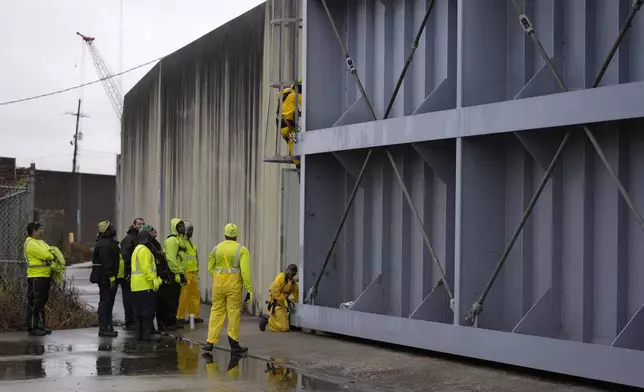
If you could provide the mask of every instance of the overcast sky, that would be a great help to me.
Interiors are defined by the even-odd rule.
[[[97,74],[87,49],[83,57],[83,43],[76,32],[95,37],[95,44],[110,68],[116,73],[173,52],[263,2],[259,0],[237,0],[232,2],[220,0],[117,0],[99,1],[65,0],[0,0],[0,102],[41,94],[98,79]],[[73,147],[70,143],[75,129],[75,117],[64,112],[76,112],[78,98],[82,97],[82,112],[89,116],[81,121],[82,140],[79,144],[80,151],[79,162],[81,172],[108,174],[115,174],[115,158],[120,149],[119,123],[102,85],[98,83],[82,89],[32,101],[0,107],[0,156],[16,158],[21,167],[34,161],[39,169],[71,171]],[[155,64],[152,64],[116,79],[124,94]]]

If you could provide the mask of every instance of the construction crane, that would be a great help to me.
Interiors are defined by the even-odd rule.
[[[78,32],[76,33],[83,39],[89,49],[93,62],[106,93],[120,121],[122,116],[123,108],[123,98],[120,90],[113,79],[114,75],[94,45],[93,42],[96,38],[87,36],[86,36]]]

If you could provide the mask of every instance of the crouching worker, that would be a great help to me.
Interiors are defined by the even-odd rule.
[[[271,285],[269,291],[268,309],[269,315],[265,315],[261,318],[259,326],[261,331],[265,331],[267,326],[270,331],[277,332],[288,332],[290,328],[289,316],[293,312],[294,308],[293,304],[298,302],[299,298],[299,288],[297,283],[294,279],[297,273],[297,267],[294,263],[287,267],[285,271],[278,274]],[[292,296],[292,300],[288,298]]]
[[[155,257],[149,248],[152,237],[148,231],[141,231],[138,235],[138,243],[132,255],[131,268],[131,289],[134,302],[134,315],[136,323],[136,336],[137,340],[149,340],[154,341],[159,340],[159,336],[154,334],[154,321],[156,306],[156,293],[163,282],[157,275]]]

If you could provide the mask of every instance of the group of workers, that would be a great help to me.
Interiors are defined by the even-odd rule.
[[[157,231],[142,218],[136,218],[121,242],[116,241],[116,227],[108,220],[100,222],[93,254],[90,282],[99,286],[99,337],[116,337],[112,316],[117,290],[121,286],[125,319],[124,330],[135,332],[138,340],[159,341],[163,332],[179,329],[191,318],[197,323],[204,322],[200,317],[199,263],[196,244],[193,239],[194,225],[179,218],[171,219],[171,233],[161,245],[157,239]],[[228,342],[233,353],[244,353],[248,349],[240,345],[239,331],[242,308],[253,301],[253,290],[249,250],[237,241],[238,227],[230,222],[224,228],[224,240],[215,246],[208,257],[208,272],[213,276],[212,305],[205,351],[212,351],[219,342],[219,336],[224,323],[228,318],[227,330]],[[55,258],[53,249],[42,240],[42,224],[32,221],[27,227],[28,236],[24,249],[28,267],[28,330],[31,335],[42,336],[52,333],[45,325],[45,309],[52,277],[52,263]],[[276,276],[269,289],[268,314],[260,318],[259,329],[286,332],[290,327],[289,318],[299,297],[299,289],[296,280],[297,266],[292,264]],[[157,328],[153,325],[156,316]]]
[[[199,317],[200,302],[197,247],[193,240],[194,226],[190,223],[174,217],[171,221],[171,234],[164,240],[163,247],[157,239],[157,231],[142,218],[136,218],[120,244],[115,240],[116,231],[111,221],[103,221],[98,224],[97,242],[94,251],[90,281],[99,285],[99,336],[115,337],[119,334],[114,329],[112,321],[112,313],[118,286],[121,285],[125,319],[125,331],[136,331],[137,340],[159,340],[161,333],[182,328],[190,316],[196,324],[204,321]],[[153,325],[156,317],[157,328]]]

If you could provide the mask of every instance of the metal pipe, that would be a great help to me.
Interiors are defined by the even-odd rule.
[[[472,305],[465,317],[466,321],[471,324],[478,324],[478,315],[483,311],[483,304],[511,251],[545,186],[550,178],[568,143],[572,134],[571,129],[566,133],[527,208],[517,228],[513,234],[479,299]],[[516,12],[525,31],[532,39],[560,88],[564,91],[568,91],[552,62],[537,36],[535,31],[529,20],[521,11],[516,1],[511,0]],[[592,87],[596,88],[604,77],[608,67],[632,23],[634,17],[641,7],[644,0],[634,0],[628,17],[621,29],[598,74]],[[597,142],[594,136],[587,126],[583,125],[584,130],[591,141],[602,161],[617,184],[621,194],[638,221],[640,226],[644,231],[644,221],[629,197],[621,182],[608,162],[603,151]]]
[[[369,149],[367,156],[361,167],[359,174],[344,212],[343,217],[336,231],[332,242],[325,258],[322,269],[315,283],[310,289],[304,302],[309,304],[312,303],[317,292],[317,288],[320,282],[321,278],[333,252],[335,245],[354,201],[358,189],[362,181],[367,168],[372,156],[373,149]],[[406,74],[423,31],[434,4],[436,0],[432,0],[429,5],[422,23],[417,34],[411,50],[406,60],[405,65],[402,70],[395,88],[390,98],[383,120],[388,118],[398,93]],[[336,38],[342,49],[348,66],[355,78],[357,84],[374,120],[376,119],[375,113],[365,92],[352,60],[348,53],[331,15],[327,4],[325,0],[321,0],[326,12],[329,21],[334,31]]]
[[[284,87],[283,78],[283,24],[284,23],[280,22],[279,27],[279,32],[278,37],[279,41],[278,46],[278,70],[279,92],[278,96],[280,97],[279,101],[278,114],[278,127],[277,131],[280,132],[282,124],[283,118],[282,112],[283,104],[282,106],[283,98],[282,96]],[[284,13],[284,7],[283,0],[280,0],[280,19],[283,19]],[[275,156],[279,155],[279,137],[276,137],[275,150]]]
[[[435,262],[439,269],[441,275],[441,279],[443,283],[450,300],[454,299],[452,291],[443,268],[439,261],[437,256],[424,227],[423,221],[413,201],[402,176],[399,171],[394,158],[388,148],[385,148],[385,151],[393,168],[395,174],[400,184],[406,199],[410,207],[418,220],[425,244],[429,250],[433,261]]]

